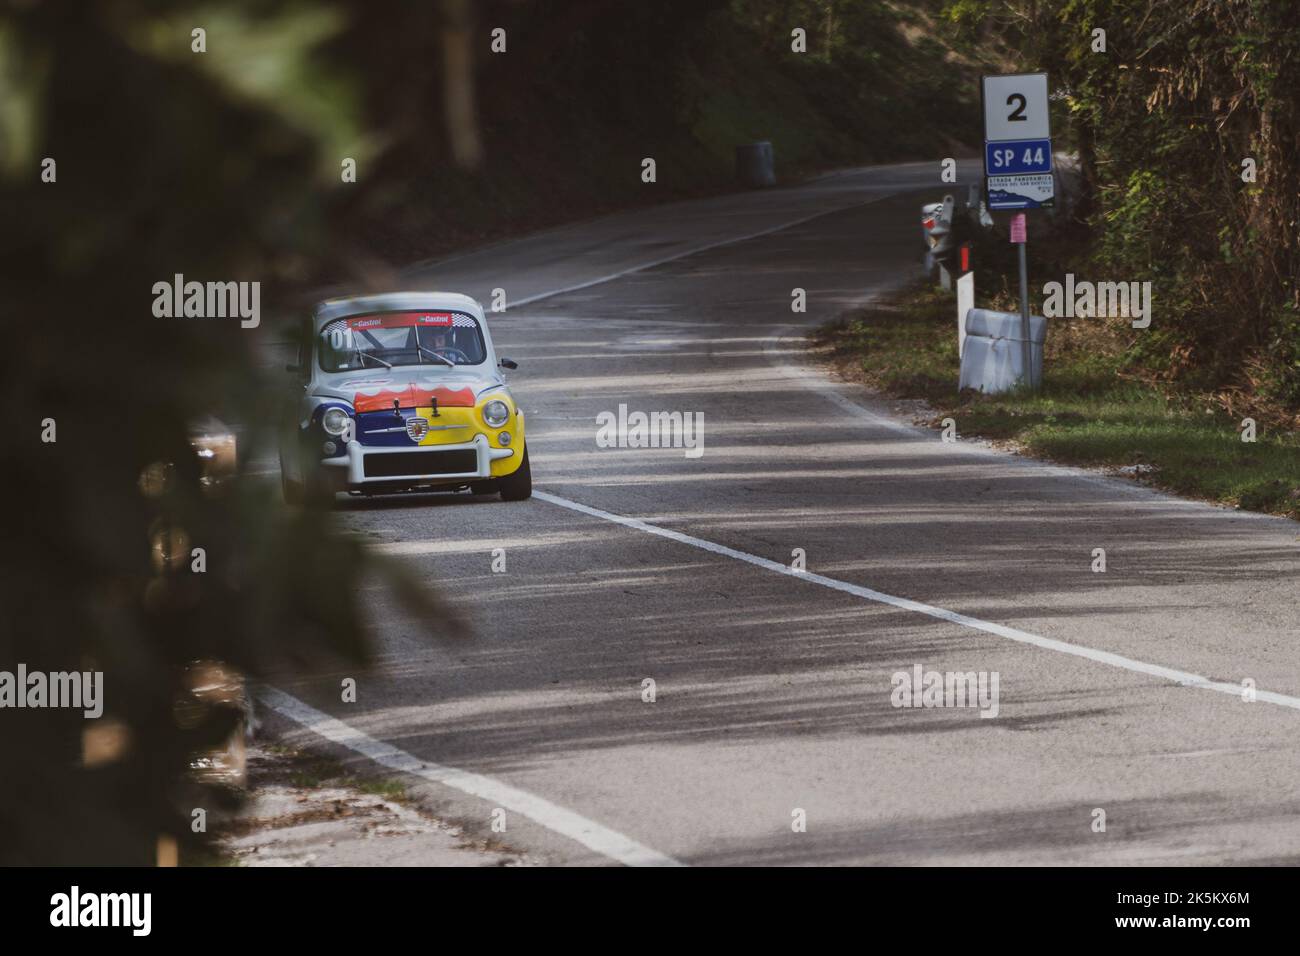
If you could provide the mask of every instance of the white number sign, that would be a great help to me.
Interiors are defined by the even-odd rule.
[[[1048,110],[1048,79],[1045,73],[983,77],[983,99],[985,126],[985,139],[989,141],[1024,141],[1050,138],[1050,124]]]

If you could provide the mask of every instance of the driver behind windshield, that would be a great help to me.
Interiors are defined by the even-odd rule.
[[[477,325],[470,316],[456,316],[456,327],[431,328],[412,323],[407,314],[395,313],[373,318],[339,320],[326,326],[321,332],[320,363],[324,371],[349,371],[354,369],[437,364],[447,366],[480,364],[485,358],[484,342]]]

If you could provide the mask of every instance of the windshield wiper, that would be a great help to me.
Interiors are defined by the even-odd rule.
[[[355,350],[355,354],[361,359],[370,359],[379,363],[385,367],[390,369],[394,366],[384,360],[363,351],[358,346]]]
[[[438,353],[430,350],[421,345],[417,344],[417,348],[421,353],[429,355],[437,359],[450,367],[455,367],[457,363],[451,360],[450,360]]]

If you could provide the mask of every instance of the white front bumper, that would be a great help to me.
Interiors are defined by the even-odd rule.
[[[491,478],[491,461],[508,458],[514,455],[514,448],[493,448],[484,434],[478,434],[471,442],[431,446],[383,447],[364,446],[354,440],[347,443],[347,455],[321,460],[321,466],[345,468],[349,485],[359,485],[368,483],[413,481],[424,482],[436,482]],[[392,475],[369,477],[365,475],[365,458],[372,456],[447,452],[475,450],[477,466],[474,471],[459,473]]]

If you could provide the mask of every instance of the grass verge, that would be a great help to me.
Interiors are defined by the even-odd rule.
[[[1039,392],[989,396],[956,390],[959,370],[954,299],[922,280],[871,306],[852,312],[818,331],[814,340],[844,375],[896,398],[924,400],[933,411],[931,425],[948,416],[956,420],[959,436],[985,438],[1012,445],[1028,454],[1067,464],[1125,470],[1164,489],[1194,498],[1300,519],[1300,438],[1286,428],[1258,421],[1255,442],[1244,441],[1242,420],[1223,409],[1212,396],[1172,392],[1158,384],[1128,376],[1120,347],[1095,320],[1055,321],[1049,326],[1044,388]]]

